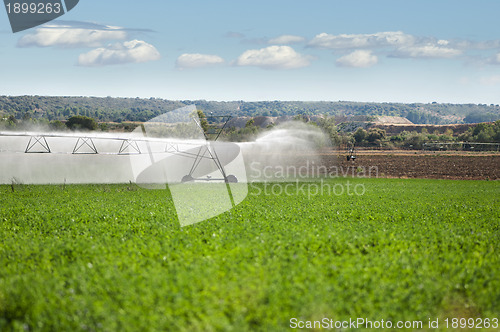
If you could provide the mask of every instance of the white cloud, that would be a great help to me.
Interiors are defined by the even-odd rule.
[[[453,54],[459,51],[496,49],[500,48],[500,39],[479,42],[462,39],[448,40],[440,39],[433,37],[422,37],[416,36],[399,31],[380,32],[369,34],[339,34],[337,35],[325,33],[321,33],[315,36],[308,44],[309,47],[325,49],[364,49],[387,48],[396,50],[402,48],[417,48],[414,53],[423,53],[426,58],[428,53],[438,53],[437,57],[443,57],[445,53],[449,55],[451,49]],[[438,50],[430,50],[431,46],[442,48]]]
[[[397,49],[391,56],[395,57],[408,58],[451,58],[462,54],[463,51],[456,49],[448,47],[443,47],[438,45],[428,44],[429,45],[415,46],[405,47]]]
[[[111,44],[106,47],[98,48],[86,53],[80,55],[78,59],[78,65],[83,66],[100,66],[131,63],[139,63],[157,60],[160,58],[160,54],[154,46],[139,40],[126,41],[128,42]]]
[[[292,44],[301,43],[305,41],[305,38],[300,36],[290,35],[283,35],[269,40],[268,43],[271,44],[275,45]]]
[[[345,67],[349,67],[364,68],[370,67],[378,63],[378,57],[372,54],[372,51],[366,50],[358,50],[351,53],[340,58],[336,61],[337,65]]]
[[[348,49],[352,50],[381,48],[389,57],[412,58],[452,58],[461,55],[467,49],[471,49],[478,46],[469,42],[457,40],[451,41],[429,37],[418,37],[399,31],[393,32],[381,32],[370,34],[343,34],[335,35],[324,33],[316,35],[307,45],[311,47],[326,49]]]
[[[255,66],[267,69],[291,69],[305,67],[310,65],[309,58],[296,52],[294,49],[288,46],[271,46],[257,50],[247,50],[236,60],[235,64],[239,66]]]
[[[179,69],[192,68],[196,68],[220,64],[224,63],[224,59],[216,55],[196,54],[183,54],[178,57],[176,61],[176,65]]]
[[[414,36],[406,34],[400,31],[394,32],[382,32],[371,34],[346,34],[334,35],[323,33],[317,35],[307,44],[311,47],[327,49],[344,49],[367,48],[375,48],[391,46],[401,47],[414,44],[415,40]]]
[[[96,47],[100,46],[104,43],[114,40],[125,40],[128,35],[124,29],[119,27],[93,25],[93,27],[75,27],[70,24],[48,24],[35,30],[35,32],[24,35],[18,42],[18,47]]]

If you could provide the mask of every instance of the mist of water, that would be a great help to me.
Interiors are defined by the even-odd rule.
[[[323,148],[331,146],[328,136],[315,126],[301,122],[287,122],[276,127],[257,138],[255,142],[250,142],[241,144],[241,148],[245,159],[247,173],[249,181],[285,181],[305,179],[317,175],[318,171],[313,170],[322,164],[321,151]]]

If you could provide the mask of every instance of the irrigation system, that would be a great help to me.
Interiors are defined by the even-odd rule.
[[[202,139],[197,135],[188,139],[153,137],[148,137],[148,131],[144,124],[127,136],[105,134],[75,133],[8,132],[0,132],[0,153],[50,154],[78,154],[95,155],[99,154],[110,155],[135,155],[148,154],[153,164],[161,155],[168,154],[180,157],[192,159],[192,164],[186,168],[185,175],[181,177],[181,182],[204,181],[211,181],[238,182],[237,176],[227,174],[224,166],[236,158],[240,152],[239,147],[233,143],[219,143],[217,140],[231,118],[230,116],[213,116],[203,119],[210,123],[217,123],[217,125],[203,128],[200,119],[191,118],[196,128],[195,132],[203,133]],[[24,151],[14,149],[6,142],[10,138],[25,139],[25,146]],[[67,148],[69,139],[73,141],[72,150],[56,150],[51,147],[58,140],[64,140]],[[204,175],[213,171],[214,164],[223,177],[204,176],[198,178],[195,174]],[[154,127],[164,127],[165,123],[149,123]],[[102,145],[108,147],[105,149],[98,149],[99,141],[106,141]],[[119,147],[113,151],[108,148],[111,146]],[[170,163],[176,159],[169,159]],[[166,127],[172,129],[171,125]]]

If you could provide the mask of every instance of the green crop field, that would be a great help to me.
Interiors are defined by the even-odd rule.
[[[365,195],[292,194],[264,195],[264,184],[250,186],[250,196],[234,209],[208,221],[181,228],[176,219],[174,206],[168,191],[142,189],[132,185],[0,186],[0,331],[289,331],[293,322],[321,321],[326,318],[338,321],[361,318],[374,321],[423,321],[422,330],[429,330],[428,321],[439,319],[439,328],[445,330],[445,319],[459,318],[500,319],[500,182],[490,181],[403,180],[396,179],[329,179],[331,184],[363,184]]]

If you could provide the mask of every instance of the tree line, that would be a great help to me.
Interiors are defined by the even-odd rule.
[[[395,147],[415,149],[422,149],[427,142],[467,142],[490,143],[500,143],[500,119],[493,123],[480,123],[471,127],[466,132],[456,135],[450,127],[443,133],[436,131],[430,133],[425,127],[418,131],[405,131],[391,136],[387,135],[385,130],[375,127],[370,127],[370,123],[354,122],[349,126],[344,123],[338,124],[335,117],[316,117],[314,121],[308,116],[297,115],[288,121],[300,121],[320,129],[329,139],[334,146],[341,146],[349,143],[357,146],[390,148]],[[93,118],[79,115],[73,116],[64,122],[57,120],[50,121],[43,119],[28,119],[18,120],[11,114],[9,117],[0,120],[0,129],[70,131],[68,130],[90,131],[95,130],[106,131],[111,130],[132,131],[140,124],[131,123],[115,124],[119,127],[110,128],[108,123],[99,123]],[[273,122],[265,127],[255,125],[255,118],[250,118],[244,127],[240,128],[229,126],[222,131],[220,136],[221,140],[237,142],[251,141],[277,126]],[[209,124],[203,111],[198,110],[201,126],[207,134],[213,126],[221,129],[221,123]]]
[[[500,105],[470,104],[411,103],[407,104],[399,103],[382,103],[339,101],[319,101],[315,102],[299,101],[262,101],[258,102],[230,101],[225,102],[200,100],[183,100],[177,101],[155,98],[143,99],[139,98],[85,97],[16,96],[0,96],[0,119],[6,119],[11,115],[17,120],[30,120],[65,121],[74,116],[85,116],[94,118],[99,122],[144,122],[166,112],[188,105],[194,104],[207,114],[222,115],[230,115],[239,117],[272,116],[270,117],[306,115],[343,116],[399,116],[404,117],[416,124],[431,124],[474,123],[488,121],[495,121],[500,119]]]

